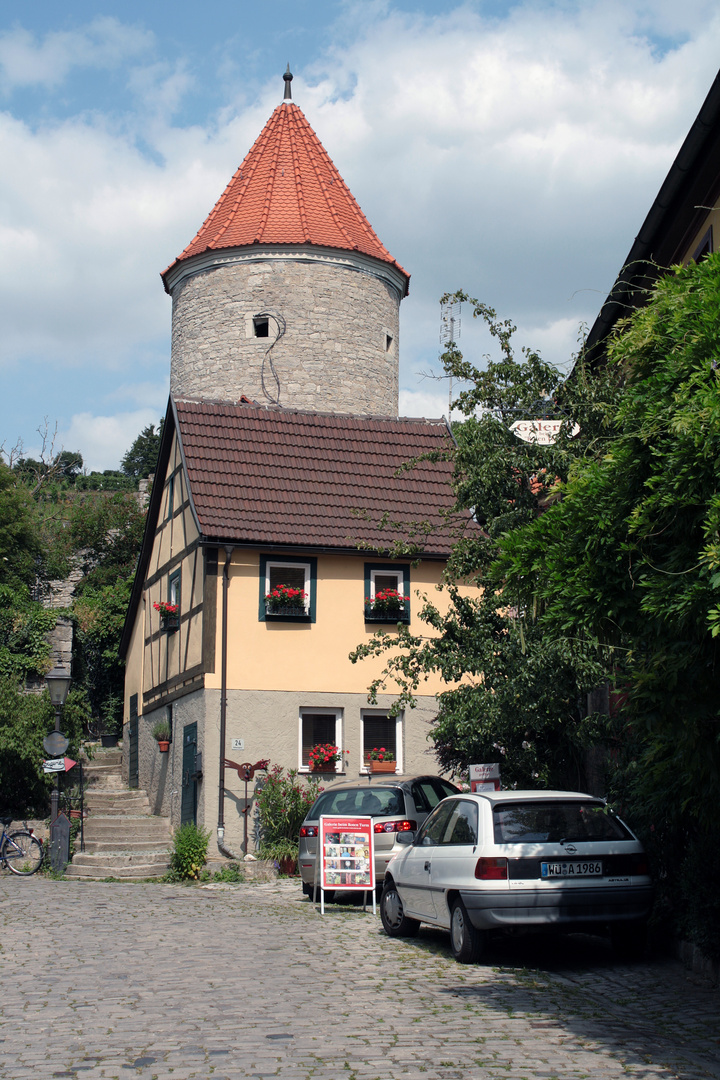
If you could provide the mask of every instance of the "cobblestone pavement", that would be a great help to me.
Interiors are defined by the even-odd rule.
[[[616,963],[606,943],[598,938],[535,939],[495,946],[486,965],[458,966],[449,955],[447,934],[423,929],[416,940],[389,940],[374,917],[350,906],[329,906],[324,917],[299,896],[298,884],[187,887],[155,884],[92,883],[0,876],[0,968],[2,975],[0,1078],[41,1080],[58,1077],[228,1080],[275,1077],[285,1080],[451,1080],[507,1078],[593,1080],[720,1077],[720,994],[694,981],[678,963],[661,957],[634,965]]]

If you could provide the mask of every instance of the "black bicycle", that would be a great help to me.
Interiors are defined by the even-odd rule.
[[[0,835],[0,866],[6,866],[12,873],[22,876],[28,876],[37,872],[41,867],[44,856],[44,851],[42,843],[31,831],[16,831],[8,834],[7,829],[13,819],[9,817],[2,817],[0,821],[2,828]]]

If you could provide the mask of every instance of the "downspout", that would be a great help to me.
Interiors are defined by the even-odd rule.
[[[239,857],[224,845],[224,809],[225,787],[225,759],[227,696],[227,654],[228,636],[227,632],[228,616],[228,605],[229,571],[233,550],[232,545],[225,545],[225,552],[226,557],[223,569],[222,582],[221,657],[221,690],[220,713],[219,758],[219,777],[217,843],[219,851],[228,858],[238,861]]]

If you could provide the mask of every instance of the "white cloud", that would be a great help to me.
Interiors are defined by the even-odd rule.
[[[129,58],[144,54],[151,46],[155,37],[146,30],[124,24],[114,17],[100,16],[80,30],[50,32],[41,40],[20,26],[0,34],[0,87],[6,91],[21,87],[40,85],[51,88],[60,84],[74,67],[101,69],[118,66]]]
[[[407,414],[443,415],[448,393],[416,378],[436,364],[440,293],[461,286],[519,324],[517,343],[540,348],[545,358],[561,364],[575,348],[578,323],[592,322],[715,75],[720,47],[720,16],[714,4],[698,0],[681,26],[672,0],[598,0],[592,3],[517,6],[504,18],[484,18],[468,5],[440,17],[393,13],[386,4],[349,5],[324,62],[296,74],[292,91],[386,246],[412,275],[410,298],[403,302],[401,408]],[[190,241],[282,95],[277,74],[249,106],[239,87],[236,100],[203,125],[183,126],[170,120],[193,83],[189,65],[150,58],[151,35],[104,17],[73,33],[47,34],[41,41],[19,29],[0,36],[0,63],[8,86],[57,85],[76,65],[134,63],[126,78],[138,104],[118,122],[95,112],[34,128],[7,113],[0,115],[0,321],[0,362],[8,375],[29,358],[59,369],[87,365],[123,382],[131,404],[144,400],[131,386],[159,379],[139,358],[165,348],[169,367],[170,303],[157,276]],[[118,401],[85,401],[77,373],[79,398],[70,430],[101,450],[103,429],[112,444],[112,417],[96,417]],[[464,324],[462,346],[477,363],[488,343],[470,321]],[[680,44],[658,39],[683,32]]]
[[[67,430],[58,432],[56,444],[66,449],[73,450],[79,449],[82,453],[85,467],[89,470],[117,469],[123,456],[139,433],[150,424],[157,424],[161,411],[150,406],[130,412],[119,413],[111,416],[99,416],[84,412],[74,415]]]

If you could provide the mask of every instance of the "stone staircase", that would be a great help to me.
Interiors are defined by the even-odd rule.
[[[66,877],[100,880],[110,877],[126,880],[141,880],[160,877],[168,870],[171,833],[169,819],[151,814],[146,793],[141,790],[127,789],[122,778],[122,750],[97,748],[92,761],[84,765],[84,772],[88,785],[85,797],[85,852],[76,852],[66,871]]]

